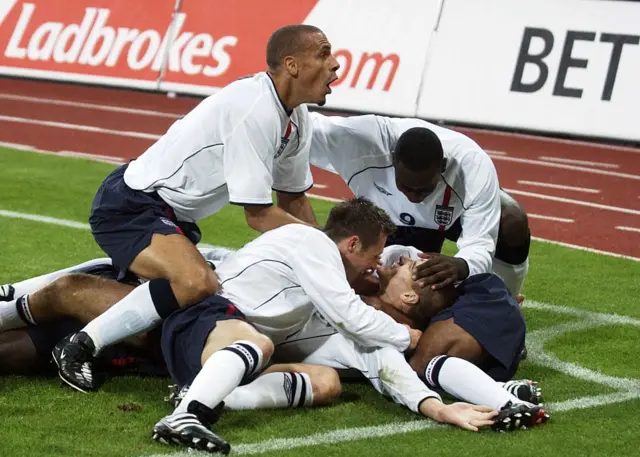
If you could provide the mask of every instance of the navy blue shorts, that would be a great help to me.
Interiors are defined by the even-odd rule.
[[[218,321],[233,319],[245,319],[244,314],[240,311],[226,298],[217,295],[210,297],[195,305],[183,308],[174,312],[163,320],[161,342],[161,349],[169,373],[173,380],[180,386],[191,384],[193,380],[201,370],[201,358],[207,338],[216,326]]]
[[[492,359],[487,366],[482,367],[487,374],[497,381],[506,381],[512,379],[518,368],[525,342],[526,325],[524,317],[518,304],[501,279],[494,274],[479,274],[470,277],[463,281],[458,287],[461,293],[452,306],[443,310],[432,318],[431,322],[435,322],[453,318],[455,323],[473,336],[489,355]]]
[[[119,167],[105,179],[99,188],[93,201],[89,221],[92,233],[97,243],[111,259],[120,272],[121,279],[137,255],[149,245],[153,234],[183,234],[195,245],[201,240],[201,233],[196,224],[177,220],[172,208],[155,192],[145,192],[131,189],[125,183],[123,177],[128,164]]]

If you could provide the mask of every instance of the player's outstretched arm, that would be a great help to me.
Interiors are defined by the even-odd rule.
[[[447,405],[435,398],[428,398],[420,404],[419,410],[421,414],[438,422],[457,426],[464,429],[476,432],[479,431],[479,427],[489,426],[493,424],[495,417],[498,413],[489,407],[476,405],[460,402]]]
[[[277,205],[282,209],[291,215],[307,224],[317,228],[319,227],[314,211],[305,193],[298,193],[276,192],[277,200]]]

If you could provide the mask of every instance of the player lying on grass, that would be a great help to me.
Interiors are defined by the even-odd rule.
[[[135,286],[114,280],[118,272],[111,268],[110,259],[97,259],[77,266],[3,287],[5,299],[12,298],[8,292],[15,294],[29,294],[30,313],[35,317],[31,326],[0,332],[0,374],[55,374],[55,369],[50,362],[50,353],[57,340],[83,326],[88,321],[108,308]],[[341,389],[340,382],[333,369],[319,365],[283,363],[270,365],[256,381],[235,389],[224,400],[225,408],[230,410],[245,409],[301,407],[329,404],[338,399]],[[339,368],[357,369],[366,376],[376,389],[416,412],[428,414],[428,403],[419,403],[425,394],[432,394],[417,378],[398,351],[363,352],[352,343],[315,316],[300,333],[308,336],[315,331],[329,338],[326,343],[316,334],[314,339],[325,349],[316,353],[317,358],[333,353],[330,364]],[[152,332],[110,347],[98,359],[99,367],[111,374],[167,375],[166,367],[159,353],[160,332]],[[292,360],[292,351],[305,351],[300,338],[291,338],[288,342],[276,348],[276,355],[283,350],[282,360]],[[223,249],[200,249],[207,261],[219,264],[231,251]],[[458,404],[456,408],[472,413],[468,405]],[[180,393],[173,398],[179,401],[188,389],[180,389]],[[64,317],[67,313],[78,316],[74,318]],[[468,424],[466,428],[475,429],[475,425]],[[67,304],[76,303],[77,310]],[[379,377],[380,370],[388,375]],[[515,381],[517,385],[528,385]]]
[[[52,374],[55,370],[50,361],[50,354],[57,342],[105,311],[135,287],[135,278],[116,282],[117,269],[111,267],[110,258],[92,260],[76,266],[9,285],[0,286],[0,311],[23,309],[21,316],[30,315],[29,325],[19,317],[14,323],[16,328],[6,327],[11,322],[6,319],[0,323],[0,374]],[[168,375],[159,348],[159,330],[111,346],[97,361],[102,374],[137,374],[143,376]],[[400,321],[410,322],[415,326],[422,326],[414,316],[419,312],[407,308],[403,301],[413,293],[407,282],[408,261],[393,277],[389,271],[382,273],[383,281],[388,281],[385,291],[376,297],[364,297],[365,301],[378,307]],[[329,330],[326,323],[315,315],[301,333],[291,338],[276,348],[276,360],[283,361],[303,359],[323,345],[326,339],[338,332]],[[501,385],[522,400],[538,404],[540,393],[535,383],[524,381],[511,381]],[[204,249],[200,252],[209,262],[218,264],[232,252],[223,248]],[[405,253],[405,247],[386,247],[382,257],[386,264],[393,264],[400,253]],[[367,371],[367,361],[351,359],[336,367],[341,368],[349,364],[363,372]],[[499,407],[504,397],[502,392],[497,397],[484,397],[481,402]],[[430,339],[421,338],[417,354],[429,349]],[[272,407],[265,398],[262,403],[256,403],[253,407]],[[433,353],[440,355],[450,352],[433,349]],[[460,358],[468,358],[468,354],[459,351]],[[500,369],[494,366],[493,374],[500,373]],[[333,387],[323,382],[328,391]],[[431,335],[432,328],[428,327],[427,335]],[[445,388],[453,391],[445,381]],[[324,352],[318,352],[315,356],[320,357]],[[415,302],[415,296],[407,301]]]
[[[346,352],[346,358],[344,362],[340,362],[347,366],[354,368],[357,368],[364,372],[375,372],[379,370],[377,368],[370,370],[365,367],[374,366],[380,367],[381,365],[376,357],[370,357],[368,361],[363,355],[354,350],[355,346],[351,343],[350,350],[347,342],[348,351],[336,351],[337,355],[333,356],[333,360],[340,361],[340,359]],[[409,371],[409,375],[405,375],[407,379],[417,385],[417,387],[412,389],[407,389],[408,394],[404,394],[404,398],[410,399],[424,390],[424,386],[416,382],[416,379],[414,374],[410,372],[410,371],[402,359],[398,365],[400,366],[404,364],[405,372]],[[429,403],[420,404],[419,407],[417,402],[413,402],[413,406],[409,403],[405,401],[404,403],[411,408],[415,410],[419,409],[423,412],[420,408],[424,406],[425,407],[429,405]],[[186,382],[182,375],[175,376],[177,381],[183,384],[189,383],[187,379]],[[501,389],[499,389],[499,398],[505,398],[506,393]],[[389,373],[390,372],[399,372],[402,370],[395,370],[383,369],[382,371]],[[392,388],[391,391],[386,392],[398,399],[398,395],[402,395],[402,393],[394,396],[394,392]],[[38,315],[39,313],[36,309],[32,309],[29,313],[30,314]],[[500,403],[500,400],[496,401],[495,399],[488,399],[494,403],[502,405],[504,402]],[[396,380],[395,379],[393,385],[403,385]],[[467,363],[467,368],[471,369],[475,368],[472,365]],[[398,353],[393,352],[390,357],[397,357]],[[18,292],[24,292],[24,290],[20,291],[19,288],[25,288],[18,284]],[[38,299],[31,302],[34,305],[40,301]],[[31,297],[34,299],[38,297],[38,292]],[[224,273],[224,268],[219,269],[219,273]],[[349,350],[352,354],[356,354],[352,357],[349,357]],[[104,285],[97,290],[104,290]],[[489,392],[488,396],[495,393],[495,389],[494,392]],[[326,334],[326,325],[323,332]],[[505,413],[508,415],[511,410],[509,410]],[[294,340],[287,342],[290,343],[294,343]],[[289,347],[293,347],[293,344],[289,344]],[[432,417],[435,415],[432,410]],[[78,296],[77,291],[74,295]],[[517,401],[514,397],[512,400]],[[337,338],[333,338],[334,342]],[[463,367],[466,364],[462,363]],[[381,366],[384,368],[385,364]],[[509,400],[508,396],[506,401]],[[170,335],[173,332],[169,332]],[[331,345],[327,346],[331,348]],[[475,371],[479,371],[476,368]],[[340,335],[336,335],[338,336],[343,337]],[[198,369],[197,365],[195,368]],[[240,287],[242,287],[241,283]],[[48,289],[46,288],[42,290]]]

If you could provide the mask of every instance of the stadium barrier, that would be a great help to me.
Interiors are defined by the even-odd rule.
[[[265,69],[264,48],[270,33],[282,24],[305,23],[318,26],[328,35],[342,68],[326,108],[402,116],[415,116],[435,120],[634,141],[640,141],[640,29],[640,3],[587,0],[539,0],[535,2],[504,0],[271,0],[267,2],[256,0],[67,0],[63,3],[46,0],[1,0],[0,5],[0,75],[5,75],[204,95],[209,95],[237,78]]]

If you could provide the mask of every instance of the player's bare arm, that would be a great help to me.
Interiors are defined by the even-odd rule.
[[[277,206],[305,223],[314,227],[319,228],[315,214],[308,198],[305,193],[276,192],[277,200]]]
[[[287,224],[298,224],[313,225],[307,223],[303,220],[296,217],[278,206],[252,205],[244,205],[244,211],[247,223],[252,229],[262,233]]]

